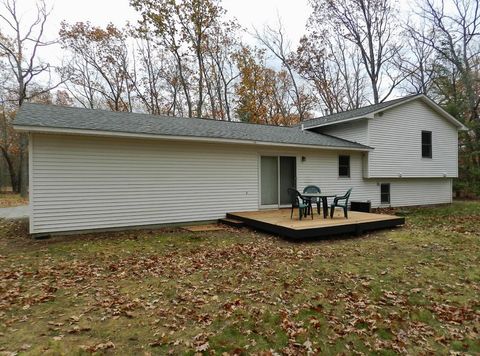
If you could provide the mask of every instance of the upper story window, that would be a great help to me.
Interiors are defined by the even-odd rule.
[[[422,158],[432,158],[432,132],[430,131],[422,131]]]
[[[340,155],[339,158],[339,177],[350,177],[350,156],[346,155]]]

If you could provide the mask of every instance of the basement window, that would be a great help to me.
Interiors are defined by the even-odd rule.
[[[430,131],[422,131],[422,137],[421,135],[422,143],[422,158],[432,158],[432,132]]]
[[[339,177],[348,178],[350,177],[350,156],[346,155],[340,155],[339,158]]]
[[[382,183],[380,186],[381,204],[390,204],[390,184],[388,183]]]

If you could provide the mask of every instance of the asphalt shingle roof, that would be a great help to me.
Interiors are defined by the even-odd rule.
[[[356,109],[337,113],[321,117],[315,118],[309,120],[304,122],[305,129],[314,126],[328,124],[335,122],[338,122],[354,118],[361,118],[361,117],[381,110],[386,109],[391,106],[410,99],[416,96],[420,96],[417,93],[416,95],[412,95],[371,105]]]
[[[302,130],[297,127],[284,127],[223,121],[208,119],[198,119],[158,116],[135,113],[116,112],[38,104],[24,103],[15,118],[14,125],[18,127],[25,126],[48,129],[55,129],[86,130],[116,133],[143,134],[167,136],[176,136],[210,138],[253,141],[266,142],[280,144],[290,144],[329,147],[335,147],[349,149],[368,149],[369,147],[353,142],[327,135]]]

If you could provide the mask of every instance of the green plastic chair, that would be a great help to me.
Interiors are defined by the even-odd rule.
[[[333,218],[334,212],[335,207],[339,207],[343,208],[344,212],[344,216],[348,219],[348,201],[353,188],[350,188],[344,196],[336,197],[334,199],[333,203],[331,204],[330,211],[330,218]],[[344,201],[344,203],[340,204],[339,203],[340,201]]]
[[[313,185],[308,185],[303,189],[303,193],[321,193],[321,189],[317,186]],[[309,201],[310,199],[310,204],[311,204],[315,203],[317,206],[317,211],[319,215],[320,213],[320,206],[321,202],[319,198],[312,197],[314,198],[308,198]]]
[[[302,217],[306,217],[311,209],[312,211],[311,207],[310,202],[305,200],[302,196],[300,192],[293,188],[288,188],[288,193],[290,197],[292,205],[291,210],[291,218],[292,220],[294,209],[298,207],[299,213],[299,220],[302,220]],[[313,212],[312,215],[312,220],[313,218]]]

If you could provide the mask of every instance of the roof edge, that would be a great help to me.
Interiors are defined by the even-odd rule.
[[[194,136],[163,135],[140,133],[135,133],[116,131],[109,131],[90,129],[68,129],[48,126],[41,126],[14,124],[13,126],[17,131],[32,133],[57,134],[77,135],[124,138],[142,138],[162,140],[183,141],[210,142],[216,143],[237,144],[283,147],[315,149],[332,150],[355,151],[368,152],[374,148],[354,142],[335,137],[340,140],[352,143],[360,147],[328,146],[297,144],[284,143],[267,141],[247,140],[221,138]]]
[[[369,119],[373,118],[375,114],[392,109],[396,107],[407,103],[416,100],[420,99],[428,105],[439,114],[441,115],[453,124],[461,131],[467,131],[470,129],[467,127],[451,115],[444,109],[434,101],[424,94],[419,94],[409,97],[405,98],[405,100],[401,100],[395,103],[383,108],[371,111],[366,114],[342,120],[327,122],[321,124],[313,125],[308,127],[304,127],[305,130],[309,130],[321,127],[329,126],[337,124],[341,124],[346,122],[355,121],[361,119]]]
[[[315,125],[308,127],[304,127],[304,130],[309,130],[321,127],[330,126],[337,124],[340,124],[352,121],[354,121],[362,119],[373,119],[374,117],[374,112],[373,112],[371,113],[370,113],[354,117],[337,121],[327,122],[320,124]]]

